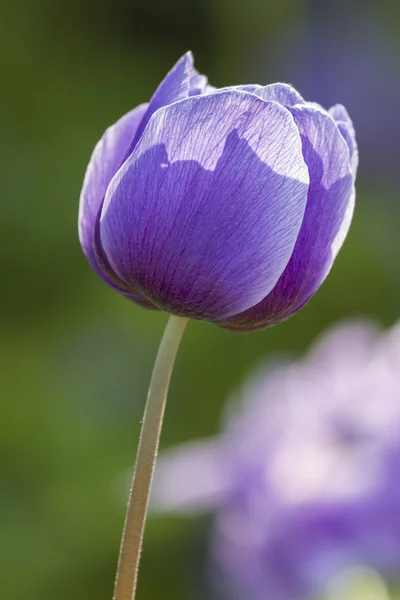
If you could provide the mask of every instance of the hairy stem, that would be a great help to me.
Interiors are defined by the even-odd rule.
[[[145,524],[152,482],[170,379],[178,348],[188,319],[171,315],[167,324],[159,349],[152,374],[141,431],[138,450],[122,537],[113,600],[134,600],[137,583],[138,571]]]

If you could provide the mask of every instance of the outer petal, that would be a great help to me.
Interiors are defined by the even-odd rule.
[[[109,183],[121,165],[127,150],[146,111],[147,105],[143,104],[126,114],[112,126],[108,128],[96,146],[94,150],[86,172],[80,200],[78,227],[81,246],[91,266],[98,276],[109,285],[137,303],[148,308],[156,308],[150,302],[139,294],[135,294],[127,290],[125,285],[113,272],[97,242],[96,229],[98,225],[99,215]]]
[[[121,165],[127,150],[146,111],[147,105],[142,104],[124,116],[113,125],[108,128],[96,146],[91,157],[85,176],[80,198],[78,226],[80,243],[93,269],[103,278],[94,255],[93,242],[95,223],[103,202],[109,183]]]
[[[358,154],[358,150],[353,123],[344,106],[337,104],[330,109],[329,113],[333,118],[347,143],[349,148],[351,165],[355,176],[357,172],[359,159]]]
[[[189,51],[175,64],[158,87],[151,99],[145,115],[138,128],[135,137],[132,142],[127,153],[127,158],[131,153],[142,134],[151,117],[158,109],[188,97],[191,89],[191,79],[193,78],[193,88],[196,89],[202,85],[199,80],[195,78],[198,74],[193,65],[193,54]]]
[[[257,303],[273,288],[291,256],[304,214],[309,180],[308,171],[302,156],[299,132],[289,112],[275,103],[267,103],[246,92],[221,92],[192,98],[160,110],[154,114],[133,154],[114,178],[107,192],[100,224],[100,234],[103,247],[114,270],[126,284],[136,286],[158,306],[174,313],[199,318],[218,319],[234,314]]]
[[[256,306],[221,323],[232,328],[241,327],[248,329],[259,329],[283,320],[301,308],[314,294],[328,273],[348,231],[354,207],[355,196],[353,175],[350,165],[348,148],[334,121],[325,111],[305,104],[290,108],[302,137],[303,153],[310,172],[310,185],[305,216],[293,254],[284,272],[272,292]]]

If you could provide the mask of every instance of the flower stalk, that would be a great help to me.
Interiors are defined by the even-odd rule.
[[[179,345],[188,319],[171,315],[169,319],[161,342],[155,363],[150,384],[141,431],[134,473],[128,503],[121,543],[113,600],[133,600],[135,596],[142,542],[155,464],[159,443],[168,389],[172,371]]]

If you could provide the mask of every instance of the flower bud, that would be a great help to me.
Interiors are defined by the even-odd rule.
[[[357,151],[353,127],[345,109],[338,105],[328,112],[318,105],[306,102],[291,86],[285,84],[236,86],[215,90],[194,68],[191,53],[186,53],[165,77],[148,104],[138,106],[106,131],[94,150],[86,174],[80,199],[79,234],[82,247],[93,269],[109,285],[141,305],[196,319],[204,319],[234,330],[259,329],[283,320],[303,306],[314,294],[328,273],[348,231],[355,202],[354,182],[357,166]]]

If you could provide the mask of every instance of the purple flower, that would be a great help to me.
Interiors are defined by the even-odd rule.
[[[214,580],[226,590],[228,598],[252,600],[296,600],[318,597],[332,580],[357,565],[375,569],[388,578],[398,578],[400,571],[400,342],[400,326],[383,335],[367,324],[353,324],[333,329],[300,363],[282,364],[258,375],[240,394],[246,400],[239,412],[230,410],[225,423],[224,433],[217,439],[189,444],[164,452],[159,461],[154,490],[154,506],[160,510],[184,512],[207,508],[215,510],[210,552]]]
[[[308,301],[327,275],[347,233],[354,207],[357,151],[353,127],[345,109],[339,105],[327,112],[319,105],[305,102],[293,88],[285,84],[236,86],[216,90],[194,69],[191,53],[186,53],[165,77],[148,104],[140,105],[109,128],[96,146],[87,170],[80,199],[79,234],[83,249],[92,267],[104,281],[140,305],[198,319],[205,319],[233,329],[265,327],[288,317]]]

